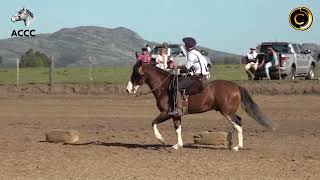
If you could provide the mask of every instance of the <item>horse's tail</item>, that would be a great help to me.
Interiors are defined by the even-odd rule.
[[[270,129],[275,130],[276,128],[275,124],[264,115],[260,110],[258,106],[253,100],[248,91],[244,88],[243,87],[239,87],[241,96],[241,104],[243,109],[254,119],[260,124],[265,127]]]

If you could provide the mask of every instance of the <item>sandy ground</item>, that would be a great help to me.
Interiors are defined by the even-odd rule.
[[[168,121],[159,126],[169,146],[159,145],[152,134],[151,121],[158,114],[153,98],[149,96],[137,98],[124,95],[89,96],[85,95],[30,95],[22,96],[13,95],[0,97],[0,179],[136,179],[320,179],[320,96],[315,95],[277,96],[255,95],[254,98],[264,112],[279,126],[276,132],[267,131],[250,118],[242,110],[238,112],[244,119],[244,150],[237,152],[230,151],[225,147],[200,146],[193,145],[192,134],[204,130],[226,130],[230,127],[225,119],[217,112],[212,112],[184,117],[182,129],[184,141],[186,145],[183,149],[176,151],[171,149],[170,145],[176,143],[176,137],[172,122]],[[79,130],[81,134],[79,145],[71,145],[55,144],[43,142],[45,132],[53,128]]]

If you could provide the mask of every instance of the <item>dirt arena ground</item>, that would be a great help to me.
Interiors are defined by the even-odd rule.
[[[226,130],[229,126],[226,120],[217,112],[212,112],[184,117],[182,129],[185,147],[177,152],[168,147],[176,142],[176,136],[171,120],[159,126],[160,131],[166,139],[168,146],[159,145],[152,134],[151,121],[158,113],[152,96],[148,96],[137,98],[124,95],[106,95],[102,96],[76,95],[28,95],[22,96],[12,95],[0,97],[0,179],[136,179],[320,179],[320,95],[283,95],[277,96],[253,95],[260,107],[278,126],[278,130],[274,132],[267,131],[250,118],[242,110],[238,112],[244,119],[244,150],[237,152],[230,151],[225,147],[200,146],[193,145],[193,133],[205,130]],[[43,142],[45,132],[53,128],[79,130],[81,134],[79,145],[71,145],[55,144]]]

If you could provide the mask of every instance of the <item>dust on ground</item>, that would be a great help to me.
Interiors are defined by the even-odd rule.
[[[207,130],[225,131],[230,127],[227,122],[218,112],[211,112],[183,117],[182,131],[185,147],[177,151],[172,150],[170,146],[176,143],[176,137],[172,121],[168,121],[158,126],[166,141],[168,146],[159,145],[154,137],[150,122],[158,113],[152,96],[145,96],[137,98],[131,96],[114,94],[94,96],[90,95],[14,95],[0,96],[0,179],[320,179],[320,120],[319,116],[320,96],[314,95],[282,95],[274,96],[258,95],[252,96],[263,112],[279,125],[276,132],[267,131],[246,115],[242,110],[238,114],[244,118],[244,150],[237,152],[230,151],[225,147],[200,146],[193,145],[192,135],[197,132]],[[81,132],[80,145],[71,145],[55,144],[43,142],[45,132],[54,128],[63,129],[75,129]],[[235,136],[233,142],[238,142]]]

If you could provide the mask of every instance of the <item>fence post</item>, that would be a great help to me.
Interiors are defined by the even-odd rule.
[[[238,57],[240,58],[239,64],[239,68],[242,69],[242,57]],[[242,75],[242,72],[240,75],[240,80],[243,81],[244,79]],[[241,71],[240,70],[240,72],[241,72]]]
[[[94,59],[93,57],[89,57],[88,62],[89,60],[89,80],[92,81],[93,80],[92,71],[92,66]]]
[[[50,88],[50,93],[52,93],[54,88],[54,58],[52,57],[50,57],[50,70],[49,74]]]
[[[19,93],[19,88],[20,74],[20,67],[19,69],[20,60],[18,57],[16,60],[16,87]]]

